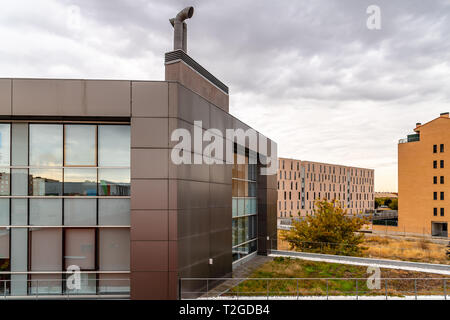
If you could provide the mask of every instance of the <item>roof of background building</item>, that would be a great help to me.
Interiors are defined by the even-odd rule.
[[[375,198],[398,198],[398,193],[392,192],[375,192]]]

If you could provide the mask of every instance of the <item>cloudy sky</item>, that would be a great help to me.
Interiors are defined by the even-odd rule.
[[[230,112],[278,143],[279,156],[307,160],[375,168],[375,191],[397,191],[397,141],[411,132],[416,122],[426,122],[438,116],[440,112],[450,111],[450,0],[369,0],[226,0],[178,0],[3,0],[0,15],[0,77],[29,77],[164,80],[163,53],[172,49],[172,28],[167,21],[186,5],[195,5],[195,15],[188,23],[188,53],[230,87]],[[369,5],[377,5],[381,10],[381,30],[369,30],[365,24],[369,16],[365,11]]]

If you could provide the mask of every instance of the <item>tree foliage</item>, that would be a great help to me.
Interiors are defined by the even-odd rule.
[[[281,232],[281,238],[289,243],[291,249],[294,249],[299,251],[318,252],[334,254],[351,255],[361,255],[363,249],[360,245],[364,240],[364,235],[357,233],[368,220],[354,215],[352,216],[347,215],[347,210],[342,209],[336,201],[329,202],[325,200],[320,200],[315,203],[314,215],[310,215],[299,221],[293,221],[291,230]]]

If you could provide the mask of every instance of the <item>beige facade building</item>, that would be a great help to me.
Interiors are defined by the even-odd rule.
[[[448,237],[449,196],[450,190],[448,180],[449,165],[450,127],[449,113],[443,113],[437,118],[424,124],[417,123],[413,134],[408,135],[406,139],[400,139],[398,147],[398,180],[399,202],[399,213],[398,228],[389,228],[393,231],[411,234]]]
[[[360,168],[292,159],[283,158],[279,158],[278,179],[278,199],[277,210],[279,218],[290,217],[303,216],[314,213],[314,201],[318,199],[337,200],[343,208],[347,209],[349,213],[355,213],[368,212],[374,210],[374,169]]]

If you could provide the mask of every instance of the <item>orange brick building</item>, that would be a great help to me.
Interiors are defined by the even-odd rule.
[[[347,209],[349,213],[355,213],[366,212],[374,210],[374,169],[369,169],[352,167],[291,159],[283,158],[279,158],[278,177],[278,202],[277,207],[278,217],[282,218],[287,217],[305,216],[314,212],[314,201],[318,199],[337,200],[343,208]]]
[[[417,123],[413,134],[399,141],[398,150],[398,169],[399,215],[398,231],[405,233],[448,237],[448,224],[450,212],[450,123],[449,113],[442,113],[440,117],[424,124]]]

